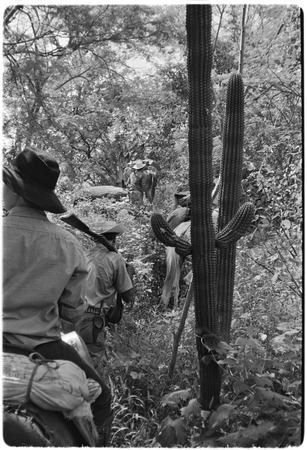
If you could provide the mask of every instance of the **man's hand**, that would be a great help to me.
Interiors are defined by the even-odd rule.
[[[133,278],[135,274],[135,268],[133,264],[131,263],[126,263],[126,268],[129,276],[133,284]]]
[[[122,299],[125,303],[125,307],[127,307],[127,309],[132,309],[134,304],[135,297],[134,292],[134,288],[131,289],[120,294],[122,298]]]

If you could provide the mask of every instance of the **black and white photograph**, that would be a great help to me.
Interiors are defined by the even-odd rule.
[[[303,192],[304,142],[304,12],[299,3],[214,3],[199,1],[61,2],[57,1],[2,5],[2,248],[2,448],[37,447],[64,448],[279,448],[300,447],[304,440]]]

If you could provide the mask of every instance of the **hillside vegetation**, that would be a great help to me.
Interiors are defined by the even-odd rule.
[[[10,6],[5,11],[3,98],[3,161],[9,163],[26,145],[34,144],[54,155],[62,166],[58,192],[64,204],[90,226],[95,220],[115,219],[125,225],[125,233],[118,239],[119,251],[135,265],[136,302],[132,311],[125,311],[121,324],[107,330],[107,351],[94,362],[104,375],[112,390],[115,415],[111,445],[115,447],[276,447],[297,446],[301,444],[302,384],[302,164],[301,24],[301,11],[297,6],[271,5],[250,5],[246,15],[243,74],[245,117],[243,195],[256,206],[256,218],[250,230],[237,244],[236,276],[231,341],[220,349],[218,362],[223,374],[221,405],[214,411],[201,410],[199,399],[198,359],[195,344],[194,310],[191,304],[180,343],[173,377],[168,376],[174,335],[178,328],[188,285],[180,281],[180,309],[162,308],[160,298],[165,272],[165,247],[155,239],[150,226],[151,213],[157,210],[165,219],[174,206],[174,193],[179,189],[189,189],[188,114],[188,84],[186,60],[185,6],[107,5],[47,6]],[[242,23],[242,5],[213,5],[213,34],[212,108],[214,176],[219,173],[226,88],[230,74],[238,70]],[[85,193],[88,187],[106,185],[122,187],[123,172],[129,160],[152,158],[160,167],[154,205],[133,206],[128,199],[92,198]],[[85,249],[92,245],[89,238],[68,227],[81,241]],[[183,266],[182,277],[192,266],[188,259]],[[60,222],[57,216],[50,215],[51,220]]]

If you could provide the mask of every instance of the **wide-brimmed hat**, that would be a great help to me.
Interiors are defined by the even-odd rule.
[[[102,234],[111,233],[120,234],[120,235],[124,233],[124,229],[123,225],[118,223],[114,221],[103,221],[105,222],[100,222],[95,224],[91,227],[94,232],[98,234]]]
[[[141,161],[137,161],[134,165],[133,168],[137,170],[139,170],[145,167],[147,165]]]
[[[12,167],[3,167],[3,181],[12,191],[46,211],[59,214],[66,212],[66,208],[61,203],[54,191],[60,172],[59,166],[56,160],[47,154],[31,148],[25,148],[12,162]]]

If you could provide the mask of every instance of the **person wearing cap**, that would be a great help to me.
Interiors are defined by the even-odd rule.
[[[94,356],[104,351],[105,327],[107,324],[107,313],[110,308],[115,306],[117,295],[120,295],[123,301],[132,307],[134,302],[134,289],[132,280],[130,277],[126,263],[123,257],[115,251],[110,251],[101,243],[94,238],[95,244],[86,254],[89,273],[88,272],[85,296],[87,301],[88,307],[87,311],[76,325],[76,330],[80,335],[86,344],[91,355]],[[93,224],[91,228],[99,235],[104,236],[112,246],[116,249],[116,237],[124,233],[124,227],[120,224],[113,221],[106,221]]]
[[[143,204],[143,194],[142,179],[143,173],[146,168],[146,164],[140,160],[137,160],[132,167],[132,172],[129,177],[127,183],[129,194],[130,201],[134,204]]]
[[[3,167],[3,202],[8,214],[3,221],[3,351],[28,355],[33,352],[37,352],[47,359],[59,359],[72,361],[84,370],[87,377],[96,380],[101,386],[101,393],[92,405],[93,414],[101,445],[107,441],[110,434],[110,422],[112,415],[110,390],[93,367],[86,363],[72,346],[61,340],[61,319],[74,323],[78,321],[87,307],[85,299],[85,285],[87,273],[86,259],[79,241],[65,229],[48,220],[46,212],[58,214],[65,213],[66,209],[54,192],[60,172],[59,165],[53,157],[34,148],[27,147],[12,161],[12,167]]]

